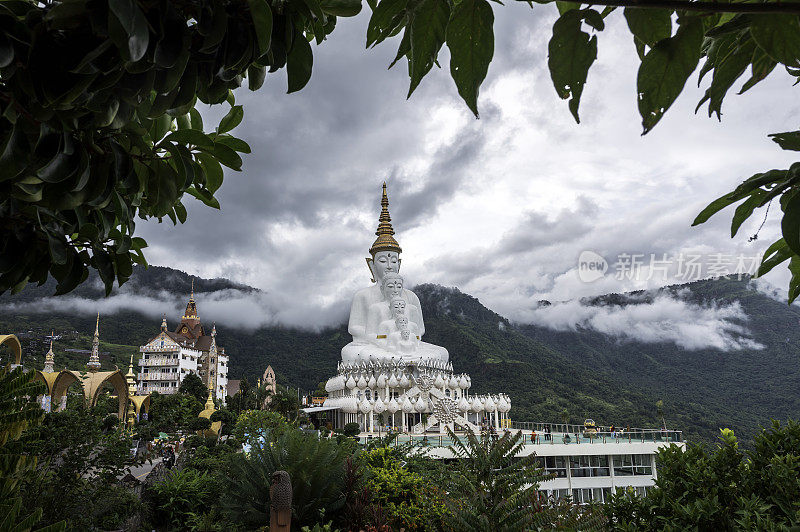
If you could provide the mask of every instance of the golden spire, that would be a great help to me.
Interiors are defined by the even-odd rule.
[[[168,327],[167,324],[166,317],[165,313],[162,313],[162,317],[161,330],[162,332],[166,332]]]
[[[209,388],[209,394],[207,400],[205,404],[205,410],[215,410],[214,400],[213,399],[212,392],[213,392],[212,388]]]
[[[53,341],[54,333],[51,329],[50,346],[49,350],[46,354],[44,367],[43,372],[48,373],[54,373],[54,362]]]
[[[90,371],[96,371],[100,369],[101,364],[99,360],[99,310],[97,316],[96,327],[93,340],[92,346],[92,350],[89,361],[87,363],[87,369]]]
[[[133,358],[134,356],[132,352],[130,360],[128,371],[125,376],[125,380],[126,380],[128,384],[128,388],[129,396],[133,396],[136,395],[136,375],[133,371]]]
[[[192,277],[191,282],[191,290],[190,299],[187,304],[183,319],[199,319],[197,314],[196,303],[194,297],[194,289],[193,285],[195,280]]]
[[[391,219],[388,208],[389,204],[386,189],[386,184],[384,180],[383,186],[381,204],[381,213],[379,217],[379,224],[376,232],[377,238],[370,249],[370,254],[374,256],[378,251],[392,251],[398,253],[403,251],[393,235],[395,234],[391,223]]]

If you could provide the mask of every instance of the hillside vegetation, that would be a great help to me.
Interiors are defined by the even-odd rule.
[[[653,344],[619,340],[588,330],[560,332],[532,325],[516,325],[485,307],[476,299],[455,289],[426,284],[415,287],[426,317],[426,340],[448,348],[456,371],[472,374],[474,393],[506,391],[513,399],[512,419],[560,422],[565,409],[574,423],[590,416],[601,424],[657,426],[656,401],[663,400],[668,427],[683,429],[689,438],[713,440],[721,427],[732,427],[746,444],[769,418],[800,417],[799,369],[796,346],[800,345],[799,310],[776,301],[751,288],[747,280],[716,279],[663,289],[695,302],[723,304],[738,301],[750,319],[746,326],[764,349],[723,352],[718,350],[684,350],[671,343]],[[230,377],[256,380],[270,363],[284,385],[310,391],[334,373],[341,347],[351,340],[344,325],[316,332],[272,326],[249,330],[218,324],[218,340],[231,357]],[[0,316],[0,330],[22,334],[27,365],[41,368],[47,347],[40,339],[52,329],[65,336],[55,344],[57,366],[83,366],[88,355],[64,352],[65,348],[90,349],[94,315],[44,310],[35,303],[53,292],[48,285],[0,298],[0,304],[27,302],[26,311],[3,312]],[[131,354],[159,331],[160,318],[122,310],[114,315],[101,316],[101,360],[104,366],[126,368]],[[137,269],[126,290],[142,295],[163,292],[185,299],[190,289],[190,276],[170,268],[152,267],[148,270]],[[222,279],[194,281],[196,293],[226,290],[249,292],[255,289]],[[637,297],[610,295],[583,301],[588,305],[625,305],[647,300],[653,294],[633,294]],[[90,299],[102,298],[101,284],[86,282],[74,295]],[[179,317],[168,316],[171,328]]]

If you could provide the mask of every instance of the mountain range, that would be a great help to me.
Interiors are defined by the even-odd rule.
[[[512,420],[561,422],[565,411],[573,423],[590,417],[599,423],[621,426],[659,426],[656,402],[662,400],[667,427],[682,430],[690,441],[712,441],[723,427],[733,428],[746,445],[761,426],[774,419],[800,418],[800,326],[800,310],[759,292],[748,279],[717,278],[650,291],[607,295],[579,301],[582,309],[626,309],[638,305],[658,305],[663,297],[699,308],[724,308],[733,304],[742,311],[728,319],[748,337],[733,348],[688,348],[675,341],[655,341],[608,334],[580,322],[564,327],[512,323],[459,290],[425,283],[414,288],[422,304],[426,327],[425,340],[448,348],[455,371],[471,374],[475,393],[506,391],[512,398]],[[305,330],[275,325],[247,328],[218,324],[218,341],[230,356],[230,378],[257,379],[270,363],[282,384],[310,392],[334,373],[341,349],[350,339],[345,325],[317,330]],[[86,354],[79,351],[89,349],[96,317],[88,312],[76,312],[73,306],[60,308],[61,299],[51,297],[55,287],[50,282],[40,287],[30,287],[17,294],[0,296],[0,333],[15,333],[22,338],[26,367],[41,367],[47,347],[43,338],[53,330],[56,335],[56,367],[85,365]],[[159,331],[161,309],[152,309],[146,314],[131,306],[101,318],[101,360],[104,366],[126,368],[132,355]],[[130,296],[186,299],[193,280],[188,274],[169,268],[152,266],[148,269],[137,268],[123,291]],[[223,279],[193,279],[199,313],[203,315],[202,296],[223,294],[227,297],[259,293],[257,289]],[[86,302],[88,308],[105,294],[98,280],[91,278],[68,297]],[[173,327],[178,316],[167,316]],[[540,307],[552,305],[542,300]]]

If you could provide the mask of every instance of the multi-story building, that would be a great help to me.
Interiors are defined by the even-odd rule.
[[[216,344],[216,329],[213,325],[210,334],[206,333],[198,315],[192,287],[192,292],[184,314],[174,333],[168,330],[166,317],[162,317],[161,332],[140,348],[139,371],[137,377],[137,386],[139,394],[158,392],[164,394],[176,393],[183,379],[190,374],[197,374],[209,388],[214,390],[214,396],[223,402],[227,396],[228,358],[223,348]]]

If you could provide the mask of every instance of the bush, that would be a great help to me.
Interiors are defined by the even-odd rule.
[[[211,420],[207,418],[203,417],[197,417],[189,422],[188,425],[189,429],[193,431],[204,431],[210,429],[212,424]]]
[[[280,433],[266,431],[262,445],[254,445],[248,455],[238,454],[231,459],[229,472],[225,484],[222,506],[232,521],[247,527],[261,527],[269,521],[269,491],[272,474],[278,470],[286,470],[290,475],[293,491],[293,514],[298,526],[311,525],[328,516],[342,507],[344,503],[343,485],[345,460],[356,446],[352,439],[345,444],[340,444],[333,440],[320,440],[316,436],[302,433],[297,430],[287,430]]]
[[[360,424],[353,422],[351,422],[344,425],[342,433],[346,436],[351,437],[357,437],[360,433]]]
[[[152,484],[150,498],[153,504],[154,525],[174,527],[182,530],[186,521],[190,518],[191,514],[198,514],[217,503],[220,485],[212,474],[188,468],[180,470],[172,470],[165,480]]]
[[[125,486],[113,485],[100,485],[91,496],[92,522],[92,528],[98,528],[104,530],[117,530],[123,528],[123,524],[130,518],[142,511],[142,504],[138,496]]]

